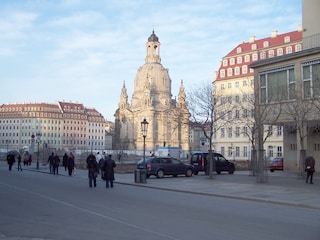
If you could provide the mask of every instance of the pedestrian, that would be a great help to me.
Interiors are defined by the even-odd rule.
[[[313,184],[313,174],[315,170],[315,159],[311,156],[310,156],[306,158],[305,163],[305,170],[307,174],[306,181],[307,184],[308,182],[310,177],[310,184]]]
[[[21,167],[22,158],[20,154],[19,154],[17,158],[18,158],[18,168],[17,166],[18,171],[22,171],[22,165]]]
[[[59,173],[59,167],[60,159],[57,153],[56,154],[54,157],[53,164],[53,173],[54,175],[58,175]]]
[[[89,187],[92,188],[92,182],[95,188],[97,185],[96,179],[98,175],[99,171],[99,167],[97,161],[96,162],[96,158],[92,153],[87,157],[88,179],[89,177]]]
[[[116,167],[116,163],[115,162],[112,158],[112,155],[109,155],[107,159],[105,160],[104,169],[104,178],[106,182],[106,188],[109,188],[109,183],[110,185],[110,187],[113,188],[114,184],[113,184],[115,179],[114,176],[114,168]]]
[[[67,158],[67,165],[69,177],[70,175],[71,177],[74,169],[75,164],[74,160],[74,156],[71,152]]]
[[[68,165],[68,158],[69,158],[66,152],[63,157],[63,168],[64,166],[66,172]]]
[[[28,165],[30,166],[32,162],[32,156],[33,155],[29,154]]]
[[[99,168],[101,175],[101,179],[104,179],[104,169],[105,159],[105,155],[103,155],[99,161],[98,166],[99,164]]]
[[[54,157],[54,153],[52,152],[48,159],[49,166],[50,172],[51,175],[53,173],[53,169]]]
[[[7,162],[9,166],[9,171],[13,170],[12,169],[12,165],[13,165],[15,161],[15,157],[13,153],[11,152],[7,154]]]
[[[98,153],[97,151],[96,158],[97,163],[99,163],[99,162],[102,157],[99,151]]]

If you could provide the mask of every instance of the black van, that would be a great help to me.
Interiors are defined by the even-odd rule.
[[[209,172],[209,157],[208,152],[200,151],[194,151],[191,156],[191,159],[190,164],[194,166],[194,174],[197,175],[199,171],[204,171],[207,175]],[[233,174],[235,170],[235,166],[234,163],[230,162],[222,155],[218,153],[213,152],[213,158],[215,161],[217,175],[224,171],[228,172],[229,174]]]

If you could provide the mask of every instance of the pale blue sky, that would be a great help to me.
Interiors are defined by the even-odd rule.
[[[226,1],[204,0],[93,0],[2,0],[0,4],[0,104],[9,103],[38,102],[55,103],[62,100],[82,103],[87,107],[94,107],[110,121],[114,121],[114,113],[118,106],[122,85],[125,80],[130,100],[133,92],[133,85],[137,69],[145,63],[146,50],[145,44],[153,29],[161,42],[161,57],[163,66],[169,69],[169,74],[172,80],[172,93],[174,98],[178,93],[181,80],[183,80],[187,93],[196,82],[213,82],[214,72],[218,70],[222,58],[242,41],[247,42],[250,36],[261,38],[270,36],[272,30],[276,30],[280,33],[295,31],[302,22],[301,11],[301,0],[232,0]]]

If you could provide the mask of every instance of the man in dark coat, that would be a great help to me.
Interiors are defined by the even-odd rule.
[[[307,184],[310,176],[310,184],[313,184],[313,174],[315,170],[315,159],[311,156],[310,156],[306,158],[305,165],[305,170],[307,173],[306,182]]]
[[[109,184],[110,182],[110,187],[113,188],[113,183],[115,179],[114,176],[114,169],[116,166],[115,162],[112,158],[112,155],[110,155],[106,158],[104,166],[104,178],[106,182],[106,188],[109,188]]]
[[[89,182],[89,186],[91,189],[92,185],[92,181],[95,188],[97,185],[96,179],[98,175],[99,171],[99,167],[97,162],[96,161],[96,157],[91,153],[87,158],[86,163],[87,161],[88,174]]]
[[[15,161],[15,157],[13,153],[11,151],[7,156],[7,162],[9,166],[9,171],[13,170],[12,169],[12,165],[13,165]]]

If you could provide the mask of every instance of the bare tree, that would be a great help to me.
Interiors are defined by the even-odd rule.
[[[221,110],[222,114],[218,114],[216,109],[221,108],[227,109],[225,108],[230,106],[224,101],[221,101],[221,96],[217,95],[212,83],[204,83],[192,89],[187,96],[188,103],[190,114],[190,121],[196,126],[202,129],[202,131],[205,137],[209,142],[209,174],[210,178],[213,178],[213,172],[215,169],[215,163],[213,160],[212,153],[213,151],[212,146],[214,134],[222,127],[227,123],[225,122],[218,125],[216,124],[219,119],[223,119],[225,117],[226,111],[222,111]]]

